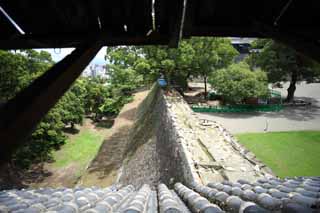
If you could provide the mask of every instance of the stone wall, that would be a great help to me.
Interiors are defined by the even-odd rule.
[[[212,182],[216,182],[226,180],[236,181],[242,179],[249,181],[255,181],[262,177],[272,177],[273,173],[269,168],[256,158],[254,154],[250,152],[240,145],[232,135],[220,125],[214,122],[210,122],[199,119],[184,100],[178,93],[173,91],[170,95],[164,96],[164,100],[166,105],[166,111],[165,113],[167,121],[160,122],[168,129],[164,130],[166,133],[160,135],[160,137],[167,137],[167,139],[158,139],[159,148],[161,151],[161,145],[168,144],[163,147],[171,152],[167,153],[174,159],[178,157],[181,162],[180,168],[187,164],[188,168],[187,173],[180,173],[178,164],[170,162],[164,162],[165,166],[159,167],[169,169],[172,164],[170,174],[178,179],[181,177],[185,178],[190,176],[193,181],[205,184]]]
[[[176,121],[177,121],[177,117],[172,112],[172,104],[168,96],[164,96],[162,90],[159,95],[162,108],[162,115],[160,118],[160,125],[156,135],[157,135],[157,150],[159,155],[160,163],[160,167],[161,181],[167,184],[167,185],[171,185],[176,182],[188,183],[192,183],[197,180],[197,176],[195,170],[193,169],[192,162],[190,158],[187,154],[185,144],[186,146],[185,139],[182,134],[181,128]]]
[[[158,153],[156,149],[156,131],[159,125],[158,118],[161,113],[162,106],[159,103],[159,88],[155,86],[153,87],[144,101],[139,106],[136,120],[134,126],[129,135],[126,153],[126,158],[121,169],[119,177],[119,182],[126,185],[131,184],[139,187],[144,184],[148,184],[152,186],[156,185],[159,181],[159,162]]]
[[[163,93],[162,89],[155,85],[146,99],[139,107],[139,111],[136,123],[130,134],[129,143],[127,150],[127,156],[123,166],[122,167],[119,182],[122,184],[132,184],[138,186],[145,184],[156,185],[160,182],[170,185],[177,181],[185,183],[194,181],[188,160],[185,154],[181,139],[174,123],[174,118],[169,111],[170,105],[166,99],[166,97]]]
[[[243,148],[237,142],[229,133],[218,124],[198,119],[184,100],[176,91],[165,92],[157,86],[154,86],[147,98],[139,107],[139,113],[133,129],[131,131],[127,149],[127,155],[118,181],[123,184],[132,184],[138,186],[146,183],[154,186],[161,182],[171,186],[178,181],[189,185],[194,182],[205,184],[212,182],[227,180],[235,181],[239,179],[254,181],[262,177],[268,177],[272,176],[271,170],[256,159],[254,155]]]

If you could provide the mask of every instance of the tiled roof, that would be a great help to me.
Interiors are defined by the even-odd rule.
[[[120,187],[114,186],[106,188],[91,187],[87,188],[78,187],[74,188],[48,188],[13,190],[0,191],[0,212],[25,212],[29,213],[44,212],[57,212],[72,213],[81,212],[92,213],[115,212],[137,213],[140,212],[158,212],[162,213],[197,212],[203,213],[212,212],[315,212],[320,211],[320,177],[298,177],[299,178],[276,179],[278,178],[261,179],[254,183],[250,183],[244,180],[240,180],[236,182],[224,181],[220,183],[210,183],[206,186],[196,183],[186,186],[180,183],[176,183],[171,191],[165,184],[160,184],[154,189],[145,184],[137,190],[131,185]]]

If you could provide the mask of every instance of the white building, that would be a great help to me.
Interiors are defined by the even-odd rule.
[[[93,64],[89,65],[83,72],[82,75],[86,77],[93,77],[91,78],[98,77],[107,78],[106,69],[106,65]]]

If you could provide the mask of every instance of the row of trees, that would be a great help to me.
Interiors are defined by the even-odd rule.
[[[110,76],[107,80],[98,78],[87,78],[81,77],[74,83],[70,89],[49,112],[38,125],[23,147],[19,148],[12,159],[12,164],[21,167],[26,168],[32,163],[45,161],[50,159],[52,150],[57,149],[67,141],[64,132],[65,128],[74,128],[76,124],[81,125],[85,115],[89,116],[97,122],[104,116],[112,116],[117,114],[123,105],[131,99],[131,93],[138,84],[138,80],[131,80],[136,78],[135,73],[113,72],[109,72]],[[39,52],[32,50],[25,50],[16,53],[8,51],[0,51],[0,103],[3,104],[13,97],[20,91],[27,86],[36,78],[43,73],[54,64],[50,54],[44,51]]]
[[[291,48],[269,39],[257,39],[252,45],[253,52],[240,64],[234,64],[233,58],[239,53],[232,46],[229,39],[223,38],[198,37],[182,41],[177,49],[172,49],[165,47],[152,46],[140,47],[120,47],[108,48],[107,54],[107,58],[112,64],[111,68],[114,72],[133,73],[142,77],[142,82],[147,83],[152,82],[162,75],[166,78],[167,82],[172,85],[177,85],[184,90],[188,87],[187,80],[193,77],[202,77],[205,87],[204,97],[207,98],[207,80],[221,94],[225,97],[225,100],[233,103],[238,102],[248,97],[263,97],[267,96],[268,90],[268,83],[273,83],[281,81],[290,81],[290,84],[286,101],[291,102],[293,99],[297,81],[306,79],[309,80],[319,76],[319,65],[313,61],[300,54]]]
[[[178,85],[181,89],[188,89],[187,80],[191,77],[202,77],[205,85],[205,98],[207,95],[207,81],[209,76],[216,70],[226,67],[232,63],[233,59],[238,53],[232,46],[229,39],[223,38],[198,37],[182,41],[177,49],[160,46],[130,47],[120,47],[108,48],[107,54],[107,58],[111,63],[110,70],[116,72],[131,72],[136,74],[142,76],[142,82],[146,84],[147,83],[154,82],[162,74],[170,85]]]
[[[290,84],[287,90],[288,91],[286,101],[291,103],[294,99],[294,95],[297,81],[306,80],[310,83],[320,76],[320,67],[318,63],[306,57],[289,47],[269,39],[256,39],[252,45],[252,53],[242,62],[238,64],[232,64],[226,68],[221,69],[211,73],[209,80],[210,83],[216,91],[218,93],[222,95],[225,101],[233,103],[238,103],[247,98],[254,97],[261,97],[263,98],[268,96],[268,83],[285,82],[289,80]]]
[[[233,60],[238,53],[232,46],[229,39],[219,38],[198,37],[182,41],[177,49],[173,49],[162,46],[124,47],[125,46],[111,47],[107,49],[106,58],[108,62],[107,79],[93,78],[79,78],[71,88],[56,105],[43,119],[34,132],[28,139],[28,144],[17,151],[13,160],[18,165],[27,166],[34,162],[50,159],[50,154],[52,150],[61,146],[66,140],[63,130],[67,127],[73,128],[77,124],[82,124],[85,115],[91,116],[96,122],[106,116],[116,115],[124,104],[130,101],[132,92],[137,87],[154,82],[162,74],[170,85],[176,85],[183,90],[188,88],[187,80],[196,77],[202,77],[205,87],[205,99],[207,95],[207,81],[211,84],[219,94],[222,94],[227,102],[238,103],[247,97],[264,97],[268,94],[267,86],[268,82],[274,82],[284,80],[290,80],[287,101],[293,101],[296,81],[306,78],[312,78],[319,75],[319,66],[314,62],[302,56],[293,50],[271,40],[261,39],[254,42],[253,48],[262,50],[252,54],[243,63],[235,64]],[[16,53],[5,51],[0,51],[0,104],[6,102],[54,64],[49,53],[42,51],[27,50]]]

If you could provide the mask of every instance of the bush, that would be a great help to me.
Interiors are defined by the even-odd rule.
[[[243,99],[247,98],[256,97],[266,97],[268,94],[268,90],[267,77],[265,73],[259,70],[251,71],[248,65],[244,63],[237,64],[232,64],[227,68],[218,70],[211,75],[209,79],[209,82],[216,91],[217,93],[222,95],[224,100],[225,101],[233,103],[240,103]]]
[[[51,159],[51,154],[52,150],[57,149],[66,142],[66,138],[62,130],[64,126],[61,115],[58,108],[53,108],[44,118],[39,124],[36,129],[33,133],[27,140],[25,145],[20,147],[16,152],[13,157],[13,163],[17,166],[21,168],[27,168],[33,163],[37,163],[46,161]]]

